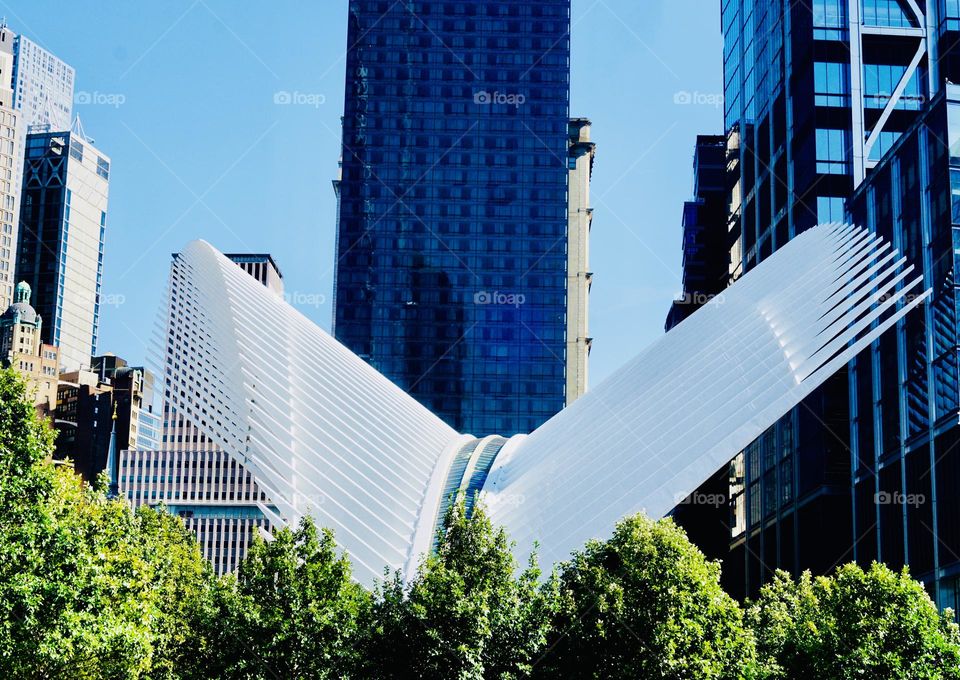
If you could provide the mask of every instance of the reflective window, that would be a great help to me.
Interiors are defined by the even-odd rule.
[[[905,65],[873,64],[864,64],[864,104],[866,108],[884,108],[907,69]],[[912,75],[894,108],[908,110],[920,110],[923,106],[925,101],[921,85],[920,72],[918,68]]]
[[[850,148],[849,134],[846,130],[838,129],[816,129],[816,150],[817,172],[821,174],[844,174],[848,172]]]
[[[849,105],[850,101],[849,70],[849,65],[845,63],[833,62],[815,62],[814,66],[815,94],[815,103],[819,106],[841,107]]]
[[[862,11],[863,23],[868,26],[907,27],[917,27],[917,21],[907,9],[897,0],[863,0]]]
[[[819,224],[844,221],[845,216],[844,201],[843,197],[825,196],[817,196],[817,219]]]
[[[949,30],[960,30],[960,0],[939,0],[939,6],[941,21],[941,28]]]
[[[844,40],[847,24],[847,14],[846,10],[847,0],[813,0],[812,5],[814,32],[814,37],[818,39],[833,40]]]
[[[960,104],[950,102],[947,107],[948,113],[948,130],[949,152],[949,161],[950,165],[960,165]]]
[[[960,169],[951,168],[950,172],[951,208],[952,223],[955,225],[960,225]]]
[[[896,142],[899,138],[901,133],[896,131],[891,131],[881,130],[878,135],[877,139],[871,147],[869,153],[869,160],[879,161]]]

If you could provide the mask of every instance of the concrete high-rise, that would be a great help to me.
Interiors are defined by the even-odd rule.
[[[17,266],[18,280],[28,281],[36,295],[39,312],[45,320],[43,342],[59,346],[61,367],[71,372],[90,366],[90,357],[96,353],[98,339],[104,239],[107,215],[110,169],[110,160],[84,136],[78,122],[73,131],[27,134],[21,206]]]
[[[67,130],[71,128],[76,70],[23,34],[14,38],[13,51],[14,59],[11,77],[14,91],[14,107],[22,113],[25,132],[30,132],[29,128],[36,125],[37,131],[56,132]]]
[[[11,83],[14,66],[14,49],[15,35],[4,25],[0,24],[0,309],[12,303],[16,258],[17,228],[22,178],[23,136],[25,132],[24,117],[14,104],[14,93]]]
[[[241,268],[266,287],[279,295],[283,295],[284,289],[282,275],[271,255],[267,254],[236,254],[225,254],[230,259],[240,266]]]
[[[415,3],[351,3],[348,12],[345,100],[336,261],[334,333],[338,339],[453,427],[476,435],[530,432],[560,410],[567,400],[568,211],[570,0],[453,2],[427,0]]]
[[[596,147],[590,139],[591,122],[583,117],[570,120],[569,135],[568,165],[570,172],[568,194],[567,283],[566,376],[566,405],[570,404],[586,392],[588,385],[588,362],[593,339],[589,336],[589,295],[593,276],[589,266],[589,243],[593,217],[593,210],[590,200],[590,190]]]

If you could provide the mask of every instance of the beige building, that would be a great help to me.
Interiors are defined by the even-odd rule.
[[[568,232],[566,362],[566,406],[570,404],[586,392],[588,379],[588,362],[592,341],[588,333],[588,304],[592,275],[589,269],[589,240],[593,210],[590,204],[590,185],[595,154],[595,144],[590,141],[591,122],[585,118],[574,118],[569,125],[568,167],[570,172],[568,187]]]
[[[43,414],[52,413],[56,407],[59,360],[58,347],[45,344],[41,342],[42,320],[30,303],[31,288],[22,282],[16,286],[14,301],[0,317],[0,362],[5,367],[12,367],[24,377],[33,393],[34,402]]]
[[[15,36],[5,25],[0,25],[0,309],[4,309],[12,303],[15,268],[17,229],[22,178],[22,144],[25,131],[20,111],[14,109],[14,92],[12,88],[13,65],[14,61],[13,47]]]

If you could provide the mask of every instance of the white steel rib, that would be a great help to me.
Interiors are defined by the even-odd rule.
[[[929,294],[915,294],[921,279],[881,239],[850,225],[823,225],[798,236],[600,385],[528,436],[476,438],[456,432],[207,243],[191,242],[173,262],[168,295],[164,372],[169,403],[252,472],[281,520],[292,524],[306,513],[335,530],[338,542],[350,554],[358,580],[370,584],[388,567],[410,575],[432,542],[447,493],[455,489],[481,490],[494,520],[506,527],[523,558],[538,540],[544,564],[564,559],[589,538],[607,536],[617,518],[641,510],[660,517]]]
[[[921,284],[918,276],[897,290],[897,285],[911,274],[880,239],[850,225],[824,225],[801,234],[634,359],[617,374],[562,411],[495,463],[484,488],[494,520],[505,526],[524,556],[538,540],[544,564],[563,559],[588,539],[607,535],[616,519],[641,510],[661,517],[777,420],[929,294],[917,295],[898,307],[898,302]]]

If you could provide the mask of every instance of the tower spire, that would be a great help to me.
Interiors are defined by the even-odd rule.
[[[107,496],[110,499],[116,499],[119,494],[118,463],[118,458],[116,448],[116,432],[117,410],[116,402],[114,402],[110,437],[108,448],[108,455],[106,465],[110,481]]]

